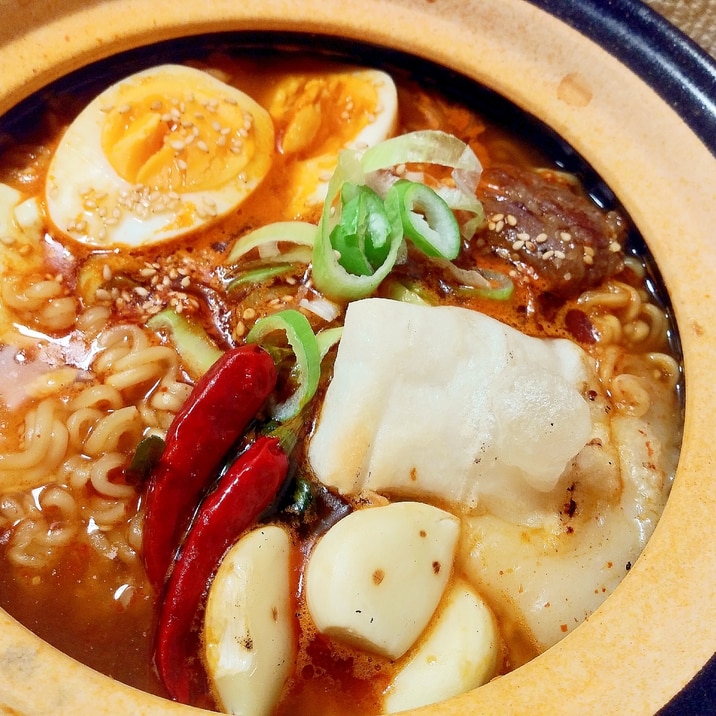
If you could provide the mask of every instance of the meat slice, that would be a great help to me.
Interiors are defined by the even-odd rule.
[[[497,165],[484,171],[478,194],[485,208],[487,224],[477,236],[479,245],[496,252],[516,265],[529,265],[543,282],[546,291],[559,295],[568,295],[594,286],[623,269],[623,246],[626,236],[626,223],[616,211],[603,211],[592,202],[571,175],[551,170],[529,170]]]

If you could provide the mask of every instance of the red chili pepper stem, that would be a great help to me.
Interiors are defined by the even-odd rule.
[[[158,672],[170,696],[177,701],[188,703],[202,692],[204,675],[198,655],[200,646],[200,631],[196,620],[203,610],[210,582],[223,556],[240,534],[253,525],[261,514],[270,506],[286,477],[289,465],[288,458],[276,437],[262,436],[240,455],[221,478],[215,490],[209,494],[200,507],[169,579],[161,607],[155,655],[155,661]]]

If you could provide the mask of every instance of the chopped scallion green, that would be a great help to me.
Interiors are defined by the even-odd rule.
[[[223,355],[223,351],[216,346],[199,323],[177,312],[170,308],[166,308],[150,318],[147,323],[147,327],[155,331],[165,331],[169,333],[173,343],[182,360],[184,365],[193,378],[198,378],[206,372],[212,364]]]
[[[297,415],[315,394],[320,377],[320,367],[321,359],[319,346],[308,319],[297,310],[289,309],[258,319],[246,337],[247,343],[263,343],[267,336],[275,331],[283,331],[295,357],[295,374],[297,385],[293,393],[284,401],[272,407],[272,416],[275,420],[283,422]]]

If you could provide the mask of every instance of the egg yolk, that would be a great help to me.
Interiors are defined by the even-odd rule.
[[[270,103],[269,110],[277,129],[278,144],[283,154],[294,154],[301,158],[330,154],[334,157],[367,126],[375,120],[375,116],[379,112],[377,87],[358,75],[337,73],[313,77],[306,75],[291,76],[279,85]]]
[[[262,176],[268,169],[273,151],[274,135],[271,117],[248,96],[232,88],[231,93],[217,94],[216,87],[204,88],[198,82],[187,88],[181,88],[170,78],[155,75],[144,77],[140,83],[120,85],[111,105],[103,108],[104,118],[101,139],[102,149],[108,161],[119,176],[134,185],[144,185],[162,192],[184,193],[217,189],[236,178]]]

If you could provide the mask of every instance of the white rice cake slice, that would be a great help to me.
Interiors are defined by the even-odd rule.
[[[513,488],[516,479],[543,493],[553,489],[571,459],[584,447],[592,431],[591,411],[582,395],[592,368],[585,351],[566,339],[541,339],[527,336],[481,313],[457,307],[427,307],[383,299],[365,299],[349,305],[332,378],[309,449],[309,460],[319,480],[346,496],[366,490],[409,498],[436,498],[471,508],[476,506],[482,491],[494,495]]]

